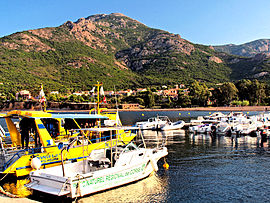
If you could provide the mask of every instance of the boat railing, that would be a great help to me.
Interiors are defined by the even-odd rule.
[[[48,148],[55,148],[59,146],[57,145],[53,145],[44,147],[43,146],[17,150],[17,149],[10,150],[10,148],[2,148],[0,151],[0,168],[4,169],[5,170],[6,169],[22,156],[28,154],[32,155],[35,154],[41,153],[47,150],[45,149]],[[110,146],[106,143],[110,141],[111,135],[107,135],[109,136],[104,136],[91,139],[89,139],[90,143],[99,143],[100,140],[100,145],[96,145],[95,149],[100,147],[105,141],[105,145]],[[119,143],[124,144],[123,136],[121,136],[125,133],[128,133],[125,131],[122,133],[118,133],[111,136],[118,140],[116,143],[117,144]],[[83,145],[82,143],[76,146],[72,146],[75,147],[81,146]],[[81,138],[85,136],[77,136],[77,138]],[[73,141],[72,139],[69,141]]]
[[[25,154],[25,150],[21,150],[17,151],[15,154],[11,154],[5,153],[1,154],[1,160],[3,164],[3,167],[2,164],[1,165],[5,171],[6,167],[7,168],[17,160],[24,154]],[[6,162],[6,158],[8,159]],[[10,157],[12,158],[9,158]]]

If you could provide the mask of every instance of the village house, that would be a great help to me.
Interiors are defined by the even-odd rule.
[[[114,95],[114,91],[104,91],[104,94],[107,96],[113,96]]]
[[[142,92],[146,92],[148,90],[145,88],[139,88],[135,91],[138,93]]]
[[[50,92],[50,94],[59,94],[59,92],[57,91],[54,91]]]
[[[136,104],[121,104],[120,107],[122,109],[139,109],[140,107],[138,103],[134,103]]]
[[[155,94],[159,96],[161,96],[162,95],[164,90],[157,90],[156,92],[152,92]]]
[[[165,85],[162,86],[163,89],[167,89],[168,87]]]
[[[173,98],[178,98],[178,88],[176,89],[163,90],[163,91],[162,95],[165,96],[167,96]]]
[[[90,92],[88,91],[77,91],[79,92],[74,92],[73,95],[79,96],[86,95],[90,95]]]
[[[20,99],[19,98],[19,95],[23,100],[27,100],[31,99],[31,93],[30,92],[26,90],[22,90],[22,91],[16,93],[16,100]]]
[[[184,89],[185,87],[185,85],[184,84],[180,84],[179,87],[180,89]]]
[[[117,92],[117,95],[130,96],[133,94],[133,91],[130,89],[126,90],[122,90]]]
[[[84,95],[83,94],[82,92],[74,92],[73,95],[80,96]]]

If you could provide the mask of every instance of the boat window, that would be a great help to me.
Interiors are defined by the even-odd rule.
[[[80,127],[81,128],[91,128],[97,126],[97,125],[104,126],[104,119],[75,119],[75,120],[78,124]],[[77,124],[75,128],[75,125],[73,129],[78,128]],[[72,120],[71,118],[70,120]],[[71,127],[70,129],[72,129]]]
[[[41,119],[45,127],[51,136],[54,138],[58,136],[59,136],[59,121],[55,119],[49,118],[43,118],[45,119]]]
[[[115,139],[116,137],[117,132],[115,130],[113,131],[97,132],[90,132],[89,136],[91,141],[91,142],[95,143],[98,142],[111,140],[110,139],[111,134],[109,133],[112,133],[112,139]]]
[[[23,117],[19,123],[20,132],[21,136],[21,140],[22,148],[27,148],[29,147],[29,143],[32,147],[33,146],[31,143],[33,143],[35,144],[35,148],[37,148],[41,146],[40,140],[37,131],[35,121],[33,118],[28,118],[24,117],[24,119]]]
[[[128,144],[123,151],[124,152],[133,151],[134,150],[138,150],[138,147],[132,142]]]

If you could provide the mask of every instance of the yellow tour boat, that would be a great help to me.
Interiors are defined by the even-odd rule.
[[[110,135],[99,133],[89,133],[81,131],[75,131],[71,129],[83,128],[88,127],[115,126],[117,121],[119,126],[121,123],[116,112],[107,112],[95,114],[76,114],[74,113],[62,114],[50,112],[36,111],[21,111],[15,110],[1,116],[5,118],[7,126],[9,132],[9,136],[4,136],[0,137],[1,150],[0,151],[0,167],[1,173],[15,174],[17,176],[21,176],[28,175],[35,168],[33,159],[36,157],[41,161],[41,168],[45,168],[61,164],[61,150],[63,146],[68,144],[76,139],[76,141],[69,150],[69,151],[63,154],[64,161],[74,162],[82,160],[94,149],[107,148],[111,146],[111,142],[109,141]],[[128,131],[121,130],[123,131],[114,133],[113,145],[118,144],[120,145],[129,143],[136,135]]]
[[[122,126],[121,122],[119,118],[118,111],[108,111],[99,108],[99,87],[103,84],[98,82],[98,97],[97,108],[86,114],[70,113],[61,113],[41,111],[26,111],[14,110],[5,114],[0,114],[0,117],[5,119],[9,133],[5,135],[0,132],[0,173],[5,174],[15,174],[17,177],[27,175],[32,171],[37,169],[50,167],[62,164],[61,160],[68,162],[75,162],[80,161],[87,157],[92,150],[108,148],[117,145],[124,145],[130,142],[136,135],[129,130],[119,130],[111,135],[105,132],[95,132],[72,130],[74,129],[107,127],[110,126]],[[67,151],[61,151],[65,146],[69,146],[72,142],[72,147]],[[113,142],[110,141],[110,136],[113,136]]]

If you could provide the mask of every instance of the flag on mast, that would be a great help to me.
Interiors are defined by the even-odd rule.
[[[91,91],[90,92],[90,93],[94,93],[95,89],[95,87],[93,87]]]
[[[43,90],[43,86],[41,83],[41,89],[39,95],[39,101],[41,104],[46,102],[46,99],[45,94]]]
[[[102,102],[105,103],[107,103],[104,91],[103,86],[101,86],[100,89],[100,95],[103,96]]]

